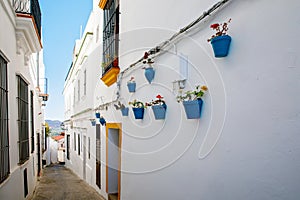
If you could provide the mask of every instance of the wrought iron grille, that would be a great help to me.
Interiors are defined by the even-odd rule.
[[[30,114],[31,130],[31,153],[33,153],[35,148],[34,131],[34,103],[33,105],[34,101],[33,102],[34,95],[32,90],[30,93]]]
[[[13,2],[14,8],[16,13],[29,14],[33,16],[35,23],[39,36],[40,38],[41,36],[41,12],[39,2],[38,0],[13,0]]]
[[[118,53],[119,45],[118,47],[119,39],[119,6],[117,5],[115,0],[113,0],[109,2],[104,10],[104,17],[103,38],[103,60],[102,65],[103,69],[102,74],[104,74],[108,71],[113,67],[117,67],[118,65]]]
[[[8,99],[7,78],[7,62],[0,55],[0,103],[1,107],[0,112],[0,183],[4,181],[9,175],[10,173],[9,152],[9,135],[8,130],[9,132],[8,123]]]
[[[20,76],[16,76],[18,77],[18,98],[17,96],[18,104],[18,112],[19,142],[19,164],[22,164],[29,159],[29,140],[28,136],[29,128],[29,114],[28,109],[29,111],[28,92],[28,85]]]

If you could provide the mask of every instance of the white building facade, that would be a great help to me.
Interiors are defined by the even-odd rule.
[[[133,0],[127,3],[120,0],[94,1],[94,7],[82,38],[76,42],[73,61],[66,79],[64,92],[66,109],[65,114],[67,165],[107,198],[112,194],[123,200],[187,199],[297,199],[300,194],[298,190],[300,176],[297,172],[300,166],[298,143],[300,126],[299,105],[299,54],[298,35],[300,27],[296,26],[300,17],[298,12],[300,4],[296,1],[282,2],[229,0],[219,1],[174,1],[153,1]],[[184,107],[176,98],[181,91],[194,90],[196,85],[206,85],[208,90],[204,96],[200,119],[187,119]],[[207,41],[214,33],[210,24],[227,22],[230,18],[228,33],[232,39],[228,56],[220,58],[215,58],[211,44]],[[166,117],[162,120],[156,120],[151,107],[145,108],[143,120],[136,119],[129,103],[136,99],[144,103],[153,100],[158,94],[164,97],[167,106]],[[146,51],[151,59],[155,74],[150,84],[145,77],[145,68],[150,66],[142,62]],[[133,76],[137,85],[135,92],[128,92],[127,83]],[[116,108],[119,103],[129,108],[129,116],[124,116]],[[107,123],[102,125],[95,115],[98,111]]]
[[[0,9],[1,17],[0,24],[2,28],[0,34],[0,65],[1,69],[0,88],[1,92],[0,97],[1,108],[0,125],[1,129],[0,136],[0,199],[29,199],[33,191],[39,176],[42,172],[42,152],[46,148],[42,145],[44,138],[44,111],[43,107],[48,98],[46,90],[45,67],[43,63],[43,55],[41,37],[41,14],[38,0],[19,1],[21,0],[5,0],[0,2]]]

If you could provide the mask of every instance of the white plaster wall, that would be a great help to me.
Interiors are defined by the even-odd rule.
[[[122,117],[121,112],[114,109],[113,105],[109,105],[107,110],[100,110],[107,122],[122,122],[122,154],[121,199],[210,199],[296,199],[299,195],[298,187],[300,178],[296,170],[300,167],[298,146],[299,114],[299,74],[299,49],[297,36],[300,30],[297,24],[300,17],[298,13],[299,5],[296,0],[285,2],[276,1],[271,3],[265,0],[249,1],[232,0],[229,4],[216,14],[208,18],[168,49],[168,52],[156,58],[154,66],[156,74],[152,85],[147,83],[140,65],[124,74],[121,84],[121,101],[126,104],[136,98],[143,101],[151,101],[158,93],[164,96],[168,106],[166,121],[155,121],[151,108],[146,110],[144,120],[135,120],[131,109],[128,117]],[[129,3],[121,3],[120,28],[120,65],[121,71],[143,56],[144,52],[159,44],[200,15],[217,1],[199,1],[193,0],[188,3],[181,1],[141,1],[133,0]],[[204,98],[203,112],[200,120],[187,120],[182,106],[176,102],[172,81],[180,79],[179,66],[181,54],[186,55],[189,62],[189,70],[186,90],[192,89],[196,84],[207,84],[209,91]],[[83,66],[96,73],[89,73],[89,83],[95,87],[88,87],[88,94],[92,93],[94,109],[104,103],[110,102],[116,98],[116,83],[108,88],[100,81],[101,44],[96,43]],[[211,46],[206,40],[214,33],[209,27],[211,23],[227,21],[231,17],[233,22],[229,25],[229,33],[233,39],[228,57],[220,59],[214,58]],[[136,93],[128,94],[126,83],[130,76],[135,76],[137,87]],[[71,161],[74,169],[82,174],[81,163],[76,152],[71,152]],[[99,192],[105,196],[105,173],[102,169],[102,188]],[[95,129],[87,128],[87,135],[91,134],[93,140]],[[105,149],[105,137],[102,137],[102,149]],[[102,21],[94,21],[94,29]],[[90,102],[91,94],[84,102]],[[103,150],[102,157],[105,164],[105,154]],[[95,172],[91,163],[91,174]],[[92,185],[97,189],[94,178]],[[102,126],[102,135],[106,129]]]
[[[70,73],[66,83],[65,84],[64,94],[65,102],[65,119],[71,119],[73,124],[73,129],[69,125],[67,132],[70,136],[70,160],[66,160],[66,166],[73,170],[79,177],[83,177],[83,150],[81,144],[81,150],[80,156],[78,156],[78,133],[82,133],[82,139],[85,135],[88,145],[88,138],[90,138],[90,158],[88,158],[88,146],[86,146],[87,150],[86,163],[86,182],[92,186],[101,194],[105,196],[105,190],[104,186],[105,178],[102,182],[102,190],[100,190],[96,184],[96,179],[95,175],[96,171],[96,130],[95,126],[92,126],[90,120],[95,118],[94,105],[94,97],[97,92],[95,86],[99,80],[101,72],[101,59],[99,59],[99,55],[101,55],[102,49],[100,45],[102,42],[102,12],[98,7],[91,12],[91,13],[82,37],[82,38],[75,44],[80,46],[86,32],[92,32],[93,36],[88,36],[88,40],[86,40],[81,52],[79,55],[79,61],[81,61],[84,56],[88,56],[84,60],[75,66],[73,73]],[[87,73],[87,89],[85,96],[83,92],[84,71],[85,69]],[[77,88],[77,80],[80,80],[81,86],[80,91],[81,95],[80,100],[78,103]],[[74,151],[74,131],[76,134],[76,151]],[[75,102],[73,105],[73,98],[74,88],[75,86],[76,98]],[[102,178],[104,173],[102,172]],[[79,49],[79,46],[76,48]],[[71,98],[71,101],[68,99]],[[74,72],[78,71],[78,73]]]
[[[277,1],[271,4],[267,1],[233,1],[227,7],[199,27],[199,32],[189,36],[193,40],[185,39],[176,44],[177,53],[182,53],[188,56],[190,64],[187,89],[191,89],[196,83],[204,83],[208,85],[209,91],[204,100],[204,112],[200,120],[186,120],[182,106],[176,103],[174,96],[171,92],[171,81],[178,79],[179,60],[177,56],[165,54],[156,59],[155,68],[157,72],[153,84],[147,84],[143,76],[143,70],[134,70],[128,77],[135,75],[138,85],[137,92],[130,96],[126,91],[126,81],[122,82],[123,98],[128,99],[152,100],[158,92],[164,96],[168,105],[167,118],[165,122],[154,121],[151,109],[147,109],[144,121],[134,120],[131,112],[129,118],[123,118],[122,187],[122,199],[277,199],[297,199],[299,195],[297,188],[300,178],[297,172],[300,162],[296,160],[300,153],[297,144],[299,125],[299,95],[295,95],[299,89],[299,51],[297,35],[299,28],[294,26],[299,20],[299,4],[295,1],[287,3]],[[122,4],[121,29],[126,33],[140,27],[156,27],[164,30],[150,29],[147,34],[141,30],[142,35],[136,35],[124,45],[120,44],[123,51],[130,51],[135,46],[140,46],[132,39],[141,37],[141,47],[154,47],[162,36],[169,35],[165,29],[177,30],[200,14],[216,1],[193,1],[184,7],[185,2],[174,2],[174,9],[168,9],[167,2],[152,1],[150,5],[142,1],[134,1],[134,7],[129,4]],[[233,39],[229,56],[222,59],[215,59],[212,54],[211,45],[205,41],[213,33],[208,26],[214,22],[222,22],[232,17],[232,22],[229,27],[229,33]],[[127,55],[123,64],[128,67],[129,60],[136,61],[132,58],[140,58],[143,54],[141,49],[138,55]],[[168,12],[186,8],[191,10],[188,12]],[[212,146],[214,150],[206,156]],[[108,118],[112,120],[112,116],[108,114]],[[174,49],[170,52],[176,53]]]
[[[27,81],[29,85],[28,87],[29,91],[34,91],[34,107],[35,111],[34,115],[35,121],[35,127],[34,131],[35,137],[35,143],[37,140],[36,135],[37,131],[41,133],[43,118],[43,113],[41,107],[41,103],[38,97],[38,93],[36,91],[37,82],[36,65],[36,55],[30,55],[28,65],[25,65],[24,60],[24,53],[21,49],[20,54],[17,54],[17,49],[15,27],[15,14],[11,4],[13,2],[5,0],[0,2],[0,10],[1,16],[0,23],[1,27],[5,27],[0,34],[0,50],[8,60],[8,86],[9,94],[8,98],[9,106],[8,105],[9,113],[9,137],[10,147],[9,151],[10,159],[10,175],[4,182],[0,184],[0,199],[24,199],[23,182],[23,172],[25,168],[27,168],[28,188],[28,194],[27,198],[29,198],[33,191],[37,180],[37,163],[38,159],[36,154],[37,150],[37,146],[35,146],[35,151],[30,154],[30,159],[20,166],[18,164],[19,160],[18,139],[18,126],[17,121],[18,117],[17,90],[17,82],[16,75],[21,74],[23,78]],[[30,151],[31,153],[31,145],[29,142]],[[29,140],[31,135],[29,131]]]

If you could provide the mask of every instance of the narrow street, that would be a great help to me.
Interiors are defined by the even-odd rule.
[[[40,179],[36,187],[35,191],[33,195],[32,200],[77,200],[75,199],[81,200],[85,199],[94,200],[106,200],[102,196],[98,194],[96,190],[95,190],[87,184],[77,176],[70,170],[62,165],[56,164],[47,167],[43,170],[43,174]]]

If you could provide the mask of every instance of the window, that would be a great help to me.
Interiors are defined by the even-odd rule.
[[[99,38],[99,26],[98,24],[96,31],[96,44],[98,42]]]
[[[0,112],[0,131],[1,129],[0,136],[0,183],[4,181],[8,176],[10,172],[9,153],[9,148],[8,117],[8,97],[7,76],[7,63],[1,55],[0,56],[0,103],[1,107]]]
[[[78,80],[78,103],[80,100],[80,80]]]
[[[118,5],[116,0],[109,0],[106,4],[104,8],[104,12],[103,37],[103,69],[102,73],[103,75],[107,72],[113,67],[118,67],[118,61],[119,39],[119,5]]]
[[[76,133],[74,131],[74,151],[76,151]]]
[[[75,91],[75,87],[74,85],[73,98],[73,106],[75,106],[75,99],[76,101],[75,93],[76,95]]]
[[[29,140],[28,136],[29,128],[29,121],[28,117],[29,113],[28,112],[29,108],[28,95],[28,84],[20,77],[22,76],[17,76],[18,82],[18,98],[17,96],[18,103],[18,118],[19,138],[19,142],[18,140],[19,146],[19,164],[22,164],[29,159]]]
[[[86,95],[86,83],[87,85],[86,78],[87,74],[86,73],[86,68],[84,71],[84,95]]]
[[[81,148],[80,143],[80,134],[78,134],[78,155],[80,155],[80,148],[81,150],[80,146]]]
[[[90,137],[88,137],[88,159],[90,159]]]
[[[35,146],[34,141],[34,108],[33,101],[34,103],[33,99],[34,95],[32,90],[30,93],[30,113],[31,129],[31,153],[35,152],[34,151]]]
[[[70,160],[70,135],[67,135],[67,155],[66,155],[68,160]]]

